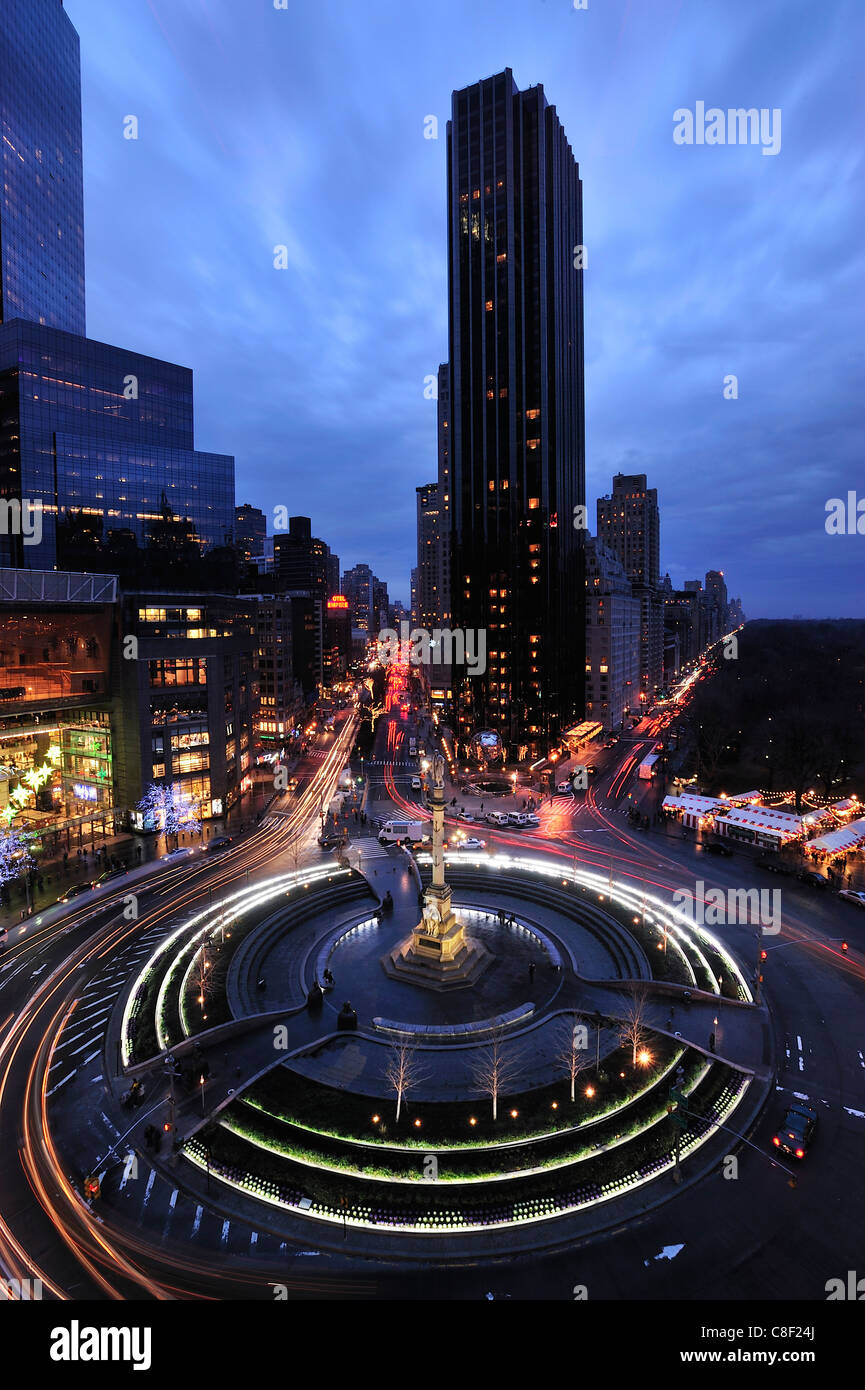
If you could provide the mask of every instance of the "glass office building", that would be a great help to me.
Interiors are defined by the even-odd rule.
[[[82,335],[86,332],[84,259],[82,150],[79,39],[60,0],[1,0],[0,15],[0,239],[0,322],[21,318]]]
[[[0,325],[0,498],[39,508],[29,536],[0,518],[0,564],[47,570],[58,563],[57,526],[75,517],[85,521],[103,541],[113,532],[131,532],[142,547],[148,543],[168,508],[203,549],[232,542],[234,524],[234,458],[193,449],[193,377],[190,369],[37,324],[18,320]]]

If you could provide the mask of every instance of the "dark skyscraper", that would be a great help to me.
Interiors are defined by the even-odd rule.
[[[515,749],[544,749],[583,711],[585,636],[582,532],[574,527],[574,509],[584,502],[584,382],[582,258],[582,193],[578,167],[554,107],[548,104],[541,85],[519,92],[509,70],[454,94],[448,136],[451,603],[451,626],[486,630],[487,671],[462,680],[461,735],[485,725],[496,730]]]
[[[619,557],[632,584],[658,587],[660,577],[659,514],[657,490],[648,488],[646,475],[627,475],[619,473],[614,476],[612,494],[597,500],[597,527],[599,540]]]
[[[3,178],[0,193],[0,322],[21,318],[84,336],[85,330],[83,195],[79,38],[60,0],[3,0],[0,9],[0,160]]]
[[[646,475],[615,474],[612,494],[597,500],[597,538],[619,558],[641,604],[640,659],[640,700],[644,708],[648,708],[663,679],[664,635],[664,597],[660,584],[659,510],[656,489],[648,488]]]
[[[447,363],[439,365],[438,376],[437,423],[438,437],[438,466],[437,473],[439,502],[441,507],[439,556],[440,562],[439,618],[445,625],[450,622],[451,596],[450,565],[451,561],[450,540],[451,480],[450,371]]]
[[[416,488],[417,532],[418,613],[417,622],[422,628],[431,629],[438,623],[441,615],[441,590],[442,512],[438,486],[435,482]]]

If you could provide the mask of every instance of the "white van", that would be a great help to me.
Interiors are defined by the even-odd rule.
[[[428,836],[428,826],[419,821],[404,821],[390,820],[384,823],[379,831],[378,838],[380,844],[405,843],[418,843]]]
[[[486,819],[488,824],[501,827],[508,826],[510,822],[508,813],[500,811],[491,811],[486,814]]]
[[[512,826],[520,828],[526,828],[531,824],[528,813],[520,811],[518,812],[512,812],[508,813],[508,823]]]

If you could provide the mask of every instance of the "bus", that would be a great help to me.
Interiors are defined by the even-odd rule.
[[[417,757],[417,739],[413,736],[409,736],[409,757]]]

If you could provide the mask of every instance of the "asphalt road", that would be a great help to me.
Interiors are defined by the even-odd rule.
[[[44,1118],[32,1080],[33,1065],[76,999],[82,1021],[80,1065],[97,1095],[106,1060],[99,1049],[99,1003],[112,980],[120,988],[130,961],[184,911],[240,880],[321,857],[314,840],[322,797],[329,797],[343,759],[317,749],[302,775],[309,788],[300,814],[287,810],[215,863],[189,862],[156,868],[138,888],[139,919],[130,924],[121,917],[126,881],[106,901],[26,925],[0,961],[0,1263],[22,1275],[37,1269],[72,1297],[105,1297],[107,1283],[123,1296],[154,1296],[164,1285],[225,1298],[273,1298],[272,1282],[288,1283],[292,1298],[462,1299],[495,1298],[572,1300],[575,1286],[585,1286],[590,1299],[824,1299],[826,1281],[860,1265],[864,1201],[859,1178],[865,1153],[865,917],[833,896],[761,872],[746,853],[727,859],[709,858],[692,843],[659,829],[636,831],[622,813],[637,762],[622,773],[644,738],[600,756],[590,792],[580,798],[558,798],[544,809],[539,831],[481,831],[489,845],[612,873],[669,902],[672,892],[696,886],[779,890],[781,932],[760,935],[753,924],[715,926],[744,961],[756,962],[760,946],[767,950],[764,987],[773,1011],[779,1066],[775,1096],[745,1144],[731,1134],[734,1175],[715,1172],[681,1193],[670,1184],[670,1203],[573,1250],[487,1266],[414,1269],[373,1264],[317,1248],[313,1222],[307,1248],[291,1247],[268,1230],[266,1210],[253,1225],[213,1205],[201,1205],[160,1175],[128,1183],[103,1215],[130,1266],[101,1252],[93,1218],[58,1180],[59,1166],[41,1153]],[[408,754],[408,740],[416,726],[399,702],[380,725],[367,769],[370,816],[423,810]],[[819,1134],[792,1187],[786,1171],[774,1161],[771,1137],[792,1094],[808,1096],[821,1113]],[[106,1147],[118,1141],[106,1128],[101,1140]],[[360,844],[370,831],[350,825]],[[50,1075],[52,1086],[63,1080],[64,1067]],[[846,957],[838,947],[842,935],[851,945]],[[62,1149],[63,1133],[49,1136]]]

